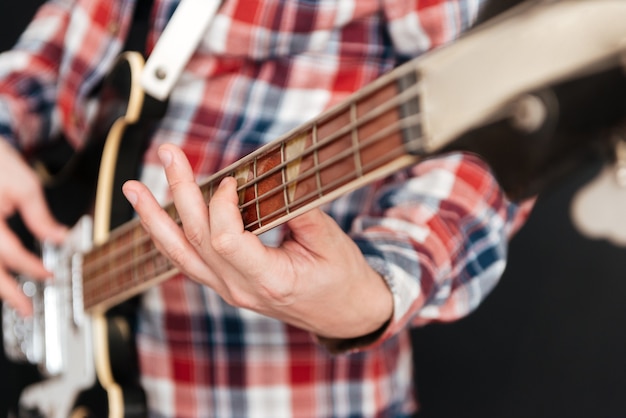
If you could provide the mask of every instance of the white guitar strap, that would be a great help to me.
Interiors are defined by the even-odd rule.
[[[169,95],[173,87],[213,19],[221,3],[219,0],[181,0],[175,11],[146,62],[140,79],[142,87],[148,94],[160,100],[165,100]]]

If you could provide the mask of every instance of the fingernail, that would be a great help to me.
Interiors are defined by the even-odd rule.
[[[164,167],[168,167],[171,163],[173,157],[171,152],[166,150],[161,149],[158,151],[158,155]]]
[[[123,190],[123,192],[126,198],[132,206],[136,206],[135,205],[137,202],[138,197],[136,193],[133,191],[127,190]]]
[[[233,181],[237,181],[232,177],[226,177],[220,181],[219,186],[220,187],[227,187],[228,183]]]

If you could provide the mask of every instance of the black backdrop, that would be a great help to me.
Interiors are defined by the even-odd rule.
[[[0,2],[0,51],[3,51],[11,47],[15,42],[19,34],[24,28],[43,0],[21,0],[17,1],[4,1]],[[0,345],[0,417],[6,417],[8,408],[16,402],[20,390],[28,383],[33,381],[37,376],[36,370],[32,367],[9,363],[4,356],[4,352]]]
[[[626,417],[626,285],[626,252],[621,248],[584,239],[573,228],[568,217],[569,201],[579,186],[591,177],[598,168],[598,163],[590,162],[557,188],[542,196],[529,222],[512,242],[508,268],[500,284],[475,313],[452,324],[432,325],[414,331],[417,385],[423,408],[418,418],[533,417]],[[0,2],[0,50],[8,49],[42,0],[21,0]],[[0,416],[6,416],[7,405],[15,399],[20,388],[35,375],[31,368],[9,364],[0,350]]]

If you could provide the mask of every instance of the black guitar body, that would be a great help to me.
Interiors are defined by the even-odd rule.
[[[110,128],[122,119],[124,127],[120,138],[113,138],[120,141],[114,165],[110,170],[105,168],[105,175],[113,176],[113,187],[110,192],[111,210],[109,217],[110,230],[131,219],[133,211],[121,192],[121,186],[126,180],[138,178],[139,163],[155,124],[165,111],[167,104],[154,99],[139,90],[136,71],[131,68],[130,60],[120,58],[100,88],[100,107],[88,140],[84,148],[77,153],[64,139],[46,147],[39,152],[35,166],[45,167],[45,193],[50,209],[58,221],[72,227],[85,213],[92,213],[98,179],[102,176],[101,159],[105,145],[110,139]],[[108,310],[105,316],[107,325],[108,361],[113,379],[123,392],[123,414],[120,418],[138,418],[147,416],[145,394],[140,385],[137,355],[134,338],[137,298],[133,298]],[[110,403],[107,390],[96,380],[93,386],[76,396],[72,417],[86,417],[103,418],[110,417]],[[37,244],[19,217],[15,216],[9,220],[14,231],[19,235],[26,246],[37,252]],[[18,405],[15,414],[20,417],[34,417],[43,416],[40,411],[27,409]],[[36,368],[25,366],[35,381],[43,379],[42,375],[37,376]],[[141,98],[139,110],[136,102],[130,100],[131,94]],[[129,110],[129,101],[135,108]],[[131,112],[138,116],[129,118]]]

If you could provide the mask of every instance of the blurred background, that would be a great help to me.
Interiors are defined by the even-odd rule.
[[[476,312],[464,319],[451,324],[430,325],[414,331],[416,382],[422,409],[416,418],[539,417],[626,417],[626,250],[606,243],[584,239],[573,227],[569,218],[569,203],[578,188],[594,176],[601,164],[591,159],[562,184],[541,196],[529,222],[511,243],[509,263],[502,281]],[[10,48],[42,0],[21,0],[0,2],[0,51]],[[36,378],[36,372],[30,367],[8,363],[0,347],[0,417],[5,417],[9,406],[14,404],[22,387]]]
[[[43,0],[31,0],[5,1],[0,2],[0,51],[4,51],[12,47],[18,37],[32,17],[35,12],[37,7],[43,3]],[[0,417],[3,418],[7,416],[9,407],[15,405],[20,392],[25,385],[34,381],[38,376],[35,368],[28,365],[18,365],[8,362],[4,354],[2,344],[0,344]]]

